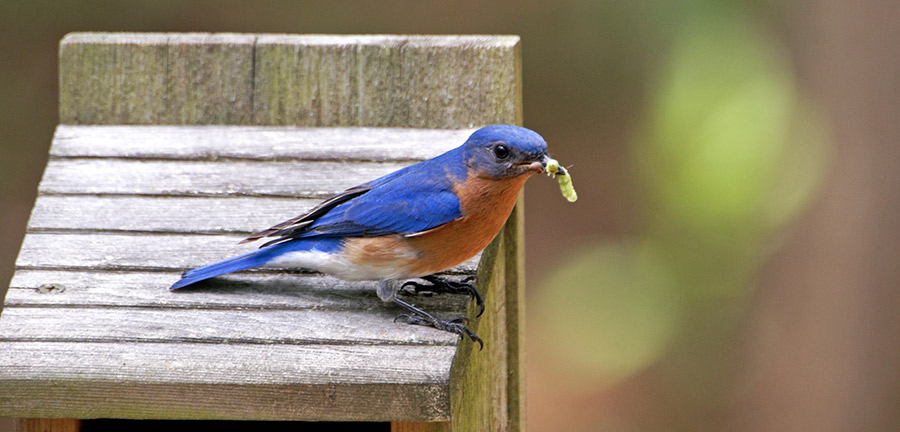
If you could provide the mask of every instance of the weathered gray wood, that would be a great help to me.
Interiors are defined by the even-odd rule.
[[[56,268],[109,270],[161,270],[180,271],[217,261],[254,250],[259,246],[252,244],[236,244],[244,237],[220,235],[143,235],[112,233],[33,233],[25,236],[17,262],[18,268]],[[459,271],[473,272],[478,264],[474,257],[455,269]]]
[[[18,341],[41,342],[63,341],[119,343],[124,342],[171,343],[288,344],[416,345],[455,345],[459,336],[424,326],[413,326],[392,320],[403,310],[396,308],[388,308],[370,301],[368,310],[345,310],[309,309],[280,310],[266,308],[262,310],[178,310],[159,308],[79,308],[75,307],[45,308],[11,307],[2,312],[9,316],[0,321],[0,341]],[[175,295],[187,296],[191,293],[180,293]]]
[[[168,124],[252,124],[252,116],[254,63],[253,65],[254,35],[220,33],[216,34],[188,33],[184,34],[169,34],[167,40],[167,86],[165,95],[166,114],[159,123]]]
[[[161,123],[167,115],[166,97],[168,84],[167,66],[168,58],[166,42],[168,38],[166,34],[88,33],[69,34],[61,41],[59,54],[60,122],[65,123],[94,124],[146,124]]]
[[[526,367],[524,355],[525,351],[525,306],[524,199],[524,193],[520,193],[517,205],[498,237],[502,243],[502,249],[504,253],[503,268],[505,288],[504,299],[506,326],[506,375],[514,378],[506,380],[506,399],[508,426],[510,430],[526,430],[526,398],[525,378]]]
[[[395,126],[429,128],[462,128],[521,119],[520,104],[508,102],[518,98],[519,72],[515,57],[518,36],[351,36],[303,35],[259,35],[256,46],[255,105],[254,116],[257,124],[291,124],[307,126]]]
[[[447,400],[448,363],[456,349],[452,346],[249,345],[172,343],[100,343],[18,342],[15,349],[0,349],[0,401],[4,414],[31,417],[75,416],[79,417],[235,419],[338,420],[446,420],[450,414]],[[34,403],[36,393],[42,395],[40,402]],[[40,375],[44,380],[24,379]]]
[[[380,162],[358,163],[311,161],[273,161],[269,162],[247,161],[146,161],[126,159],[50,159],[38,192],[45,194],[120,194],[186,196],[265,196],[326,198],[360,183],[360,179],[374,179],[406,166],[411,163]]]
[[[261,124],[292,124],[308,126],[365,125],[379,126],[407,124],[392,110],[393,102],[402,92],[396,69],[383,66],[400,62],[399,46],[404,42],[404,38],[382,37],[335,38],[326,36],[281,35],[263,35],[258,39],[256,52],[257,72],[255,79],[255,119]],[[381,98],[377,104],[370,100],[375,95]]]
[[[81,430],[82,422],[80,419],[63,418],[30,418],[26,419],[15,419],[15,432],[77,432]]]
[[[65,36],[60,45],[60,118],[63,123],[88,124],[250,124],[253,86],[253,47],[256,36],[232,34],[130,34],[75,33]]]
[[[303,213],[320,203],[321,199],[258,197],[180,197],[153,196],[42,195],[37,198],[29,227],[32,232],[62,230],[115,232],[120,231],[145,232],[247,235]]]
[[[444,382],[449,379],[447,365],[417,359],[433,359],[435,355],[454,350],[452,346],[404,346],[296,345],[275,344],[265,347],[250,345],[217,344],[125,343],[120,345],[104,343],[27,342],[22,344],[18,352],[3,351],[0,356],[13,360],[8,367],[22,372],[40,369],[57,376],[102,378],[110,372],[104,369],[123,367],[122,373],[144,382],[164,384],[171,381],[176,369],[193,370],[198,380],[211,384],[223,384],[243,382],[264,384],[313,383],[392,383],[407,384]],[[90,362],[78,362],[39,353],[45,349],[53,353],[82,357],[95,356],[96,367]],[[268,354],[274,359],[294,358],[290,361],[270,362],[264,359]],[[45,362],[28,362],[29,355],[41,358]],[[222,373],[232,368],[242,369],[240,374]],[[133,357],[123,365],[121,361],[123,356]],[[388,371],[403,371],[395,376],[388,375]],[[399,361],[391,365],[391,354]],[[246,368],[256,364],[263,366],[259,368]],[[329,358],[340,360],[328,362]],[[0,392],[0,397],[9,396]]]
[[[244,272],[221,276],[203,286],[172,292],[168,290],[169,282],[178,279],[178,273],[129,271],[63,270],[33,270],[21,269],[13,276],[5,302],[5,307],[124,307],[228,310],[241,309],[304,310],[302,309],[397,311],[383,304],[375,295],[375,283],[370,281],[350,282],[319,274],[302,274],[278,272]],[[469,297],[451,295],[419,296],[405,297],[408,301],[439,314],[456,314],[465,309]]]
[[[391,422],[391,432],[449,432],[453,430],[451,422],[447,421],[448,422]]]
[[[360,161],[410,161],[427,159],[463,144],[474,130],[470,129],[336,128],[261,127],[247,126],[94,126],[58,125],[49,154],[55,157],[98,157],[201,160],[239,159],[260,160],[285,160],[290,159]]]
[[[521,123],[521,76],[517,36],[363,36],[207,34],[130,34],[72,33],[63,38],[60,48],[60,119],[63,124],[242,124],[318,126],[372,126],[438,128],[463,128],[495,123]]]

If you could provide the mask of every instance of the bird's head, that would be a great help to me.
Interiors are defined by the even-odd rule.
[[[550,158],[547,153],[547,145],[543,138],[535,132],[525,128],[508,125],[492,125],[477,130],[469,138],[464,145],[464,158],[469,171],[480,177],[498,179],[543,173],[547,162]]]

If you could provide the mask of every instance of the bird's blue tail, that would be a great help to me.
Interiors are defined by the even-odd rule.
[[[277,256],[288,252],[310,250],[314,249],[326,251],[331,251],[340,246],[334,240],[325,239],[316,241],[290,241],[270,246],[212,264],[187,271],[183,274],[181,279],[171,286],[169,290],[174,290],[214,277],[229,273],[261,266],[267,263]]]

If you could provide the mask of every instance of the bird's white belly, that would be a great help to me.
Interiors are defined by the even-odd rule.
[[[345,255],[312,250],[314,251],[299,251],[289,252],[276,257],[263,266],[268,267],[299,268],[311,270],[333,275],[344,280],[379,280],[408,278],[408,273],[401,262],[393,263],[365,263],[353,262]]]

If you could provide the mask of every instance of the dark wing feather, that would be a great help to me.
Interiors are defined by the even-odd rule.
[[[327,199],[308,212],[253,234],[240,242],[241,244],[258,240],[265,237],[291,237],[295,232],[304,230],[317,219],[328,212],[335,207],[343,203],[366,193],[371,190],[371,186],[365,185],[361,185],[346,190]],[[274,242],[265,243],[262,247]]]

